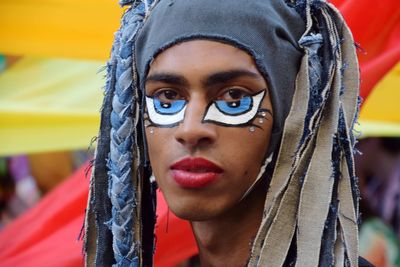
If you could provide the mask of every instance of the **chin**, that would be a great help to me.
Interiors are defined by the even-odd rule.
[[[215,218],[219,214],[218,210],[212,209],[209,207],[205,207],[200,205],[196,203],[192,205],[186,203],[182,205],[183,201],[177,201],[180,202],[175,205],[175,203],[168,203],[168,200],[167,202],[170,209],[172,213],[178,217],[178,218],[189,221],[204,221],[209,220]]]
[[[211,219],[215,216],[209,215],[211,214],[200,213],[192,211],[182,211],[180,210],[176,212],[172,209],[171,210],[178,218],[189,221],[193,222],[196,221],[206,221]]]

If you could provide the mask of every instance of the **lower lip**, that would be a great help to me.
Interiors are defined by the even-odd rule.
[[[202,173],[192,172],[181,170],[172,170],[172,176],[176,183],[181,186],[187,188],[199,188],[204,187],[210,184],[215,181],[218,177],[219,173],[213,172],[206,172]]]

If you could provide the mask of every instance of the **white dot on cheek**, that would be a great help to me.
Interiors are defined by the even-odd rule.
[[[152,134],[154,133],[154,129],[152,128],[150,128],[149,133]]]

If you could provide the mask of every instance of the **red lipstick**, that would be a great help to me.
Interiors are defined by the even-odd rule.
[[[173,164],[170,168],[172,172],[172,176],[176,183],[182,187],[191,188],[198,188],[206,186],[213,182],[217,179],[219,174],[223,172],[223,169],[222,169],[214,163],[203,158],[185,158]]]

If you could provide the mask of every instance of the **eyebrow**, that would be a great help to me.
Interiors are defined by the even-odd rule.
[[[256,73],[247,70],[239,69],[234,69],[236,70],[223,71],[214,73],[210,75],[202,81],[202,82],[205,87],[209,87],[218,84],[228,83],[229,82],[242,77],[247,77],[261,79],[262,77]]]
[[[175,85],[184,86],[188,86],[189,83],[186,78],[183,77],[183,76],[170,73],[156,73],[151,75],[150,75],[146,78],[146,82],[161,82]]]
[[[206,87],[210,87],[214,85],[220,84],[227,83],[239,78],[244,77],[248,77],[252,78],[261,79],[262,77],[256,73],[247,70],[239,69],[234,69],[236,70],[231,70],[212,73],[201,82]],[[161,82],[169,84],[177,85],[182,86],[189,86],[189,82],[184,76],[171,73],[157,73],[150,75],[146,78],[146,82]]]

